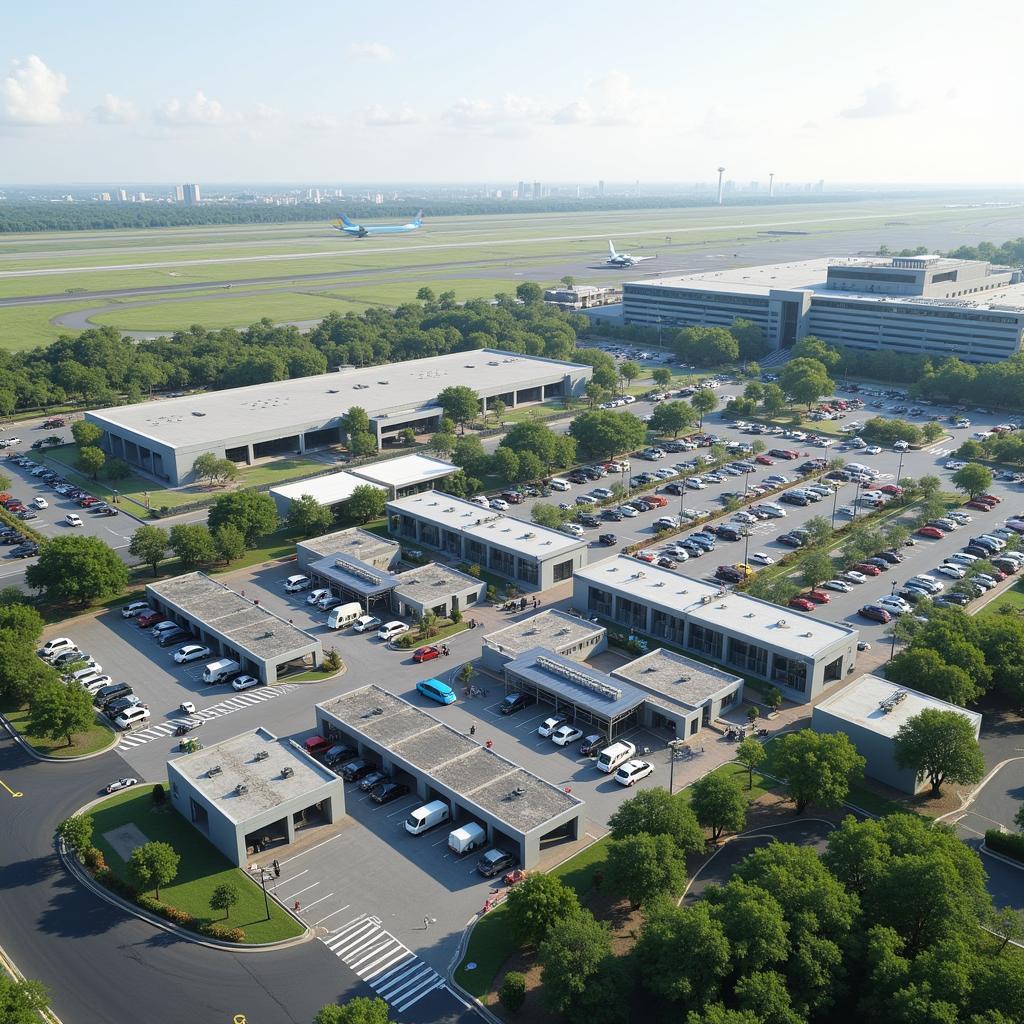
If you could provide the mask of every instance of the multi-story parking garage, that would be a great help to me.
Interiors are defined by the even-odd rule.
[[[564,789],[552,785],[471,738],[378,686],[371,685],[316,705],[317,730],[321,736],[347,742],[378,763],[397,780],[408,783],[424,802],[440,799],[448,803],[452,818],[446,829],[472,821],[485,828],[490,843],[517,853],[522,868],[536,867],[543,847],[559,842],[576,840],[582,836],[584,803]]]
[[[407,427],[419,432],[434,431],[443,414],[436,398],[448,386],[466,386],[476,392],[485,409],[488,401],[499,399],[509,408],[557,397],[580,396],[593,373],[590,366],[490,349],[484,349],[376,366],[86,412],[86,418],[104,430],[101,444],[109,456],[119,458],[174,486],[192,481],[195,457],[208,452],[246,466],[265,458],[303,453],[310,449],[340,442],[343,438],[343,419],[351,407],[365,409],[379,445],[395,439]]]

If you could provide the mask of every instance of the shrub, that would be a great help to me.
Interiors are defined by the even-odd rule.
[[[515,971],[510,971],[504,977],[499,995],[500,1001],[509,1011],[514,1013],[522,1007],[526,996],[526,979],[523,973]]]
[[[985,844],[989,849],[1007,856],[1024,863],[1024,834],[1018,833],[1007,833],[997,829],[990,829],[985,832]]]
[[[183,927],[194,928],[196,923],[195,917],[189,913],[178,908],[165,904],[160,903],[158,912],[166,919]]]
[[[82,859],[85,866],[89,871],[96,875],[100,872],[108,870],[103,853],[100,849],[90,846],[85,849],[82,853]]]
[[[143,909],[156,915],[161,915],[166,908],[165,905],[148,894],[143,893],[138,895],[136,902]]]
[[[492,603],[497,600],[497,592],[496,587],[492,584],[488,584],[485,596],[487,601]]]
[[[131,900],[136,900],[139,891],[129,883],[123,880],[108,867],[97,871],[94,877],[102,885],[125,898]]]
[[[155,804],[160,805],[164,803],[166,796],[163,785],[158,783],[152,788],[152,799]]]
[[[235,927],[227,927],[215,922],[209,922],[199,925],[197,930],[202,934],[208,937],[224,941],[237,942],[243,942],[245,938],[245,933],[243,929]]]

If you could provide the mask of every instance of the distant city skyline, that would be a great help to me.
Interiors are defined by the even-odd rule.
[[[115,190],[134,182],[392,183],[408,179],[411,166],[421,182],[492,182],[499,187],[608,182],[715,182],[719,165],[739,187],[774,181],[882,184],[1022,184],[1024,100],[1017,85],[1017,44],[1024,13],[1012,7],[986,17],[964,18],[961,4],[940,0],[926,8],[864,0],[853,10],[798,1],[770,6],[739,0],[725,12],[706,5],[653,2],[637,10],[603,0],[558,11],[532,0],[516,5],[514,18],[466,17],[464,6],[443,0],[429,11],[400,0],[391,17],[314,0],[298,12],[263,3],[243,8],[181,0],[172,10],[143,6],[129,19],[103,19],[67,0],[9,11],[0,47],[0,178],[5,183],[96,182]]]

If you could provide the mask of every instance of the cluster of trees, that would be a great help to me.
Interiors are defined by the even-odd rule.
[[[956,452],[958,458],[972,461],[982,459],[1015,466],[1024,466],[1024,433],[1018,431],[996,435],[982,441],[971,439],[964,442]]]
[[[590,333],[640,344],[655,345],[671,348],[682,362],[700,366],[716,366],[741,360],[747,361],[759,359],[769,351],[762,328],[748,320],[739,317],[727,328],[692,327],[684,328],[667,327],[661,328],[633,325],[620,325],[597,320],[591,326]]]
[[[900,633],[910,632],[906,648],[894,657],[887,668],[887,677],[897,684],[909,686],[960,706],[973,704],[992,691],[1016,707],[1024,707],[1024,620],[1010,609],[992,615],[970,616],[957,608],[931,608],[927,622],[901,627]]]
[[[891,448],[897,441],[905,441],[912,446],[935,441],[944,431],[939,422],[929,421],[919,425],[900,419],[877,416],[868,420],[858,434],[869,443]]]

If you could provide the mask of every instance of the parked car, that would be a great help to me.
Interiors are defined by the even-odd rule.
[[[537,730],[537,734],[546,738],[550,738],[556,730],[560,729],[563,725],[569,724],[564,717],[559,716],[553,716],[544,720]]]
[[[72,527],[79,527],[83,525],[83,521],[79,515],[75,513],[67,513],[65,516],[65,522]]]
[[[436,659],[441,655],[440,647],[434,645],[427,645],[416,649],[412,656],[414,662],[420,663]]]
[[[370,792],[370,797],[376,804],[385,804],[404,796],[410,792],[409,786],[403,783],[388,781],[380,784]]]
[[[869,604],[861,607],[860,614],[865,617],[884,624],[890,622],[892,618],[892,614],[879,604]]]
[[[408,632],[410,627],[407,624],[397,620],[393,620],[382,625],[378,631],[378,636],[381,640],[390,641]]]
[[[484,853],[477,864],[477,870],[484,878],[490,878],[507,871],[515,866],[516,860],[514,855],[498,848],[492,848]]]
[[[359,782],[359,788],[362,792],[369,793],[376,787],[382,783],[390,781],[389,776],[383,771],[379,769],[375,769],[363,777]]]
[[[554,743],[559,746],[565,746],[576,741],[584,736],[582,730],[575,726],[568,724],[564,724],[557,729],[551,734],[551,738]]]
[[[812,612],[815,608],[814,602],[802,596],[796,596],[788,602],[789,607],[806,612]]]
[[[110,794],[132,786],[137,785],[139,780],[136,778],[125,777],[114,781],[106,787],[106,793]]]
[[[346,763],[341,769],[340,773],[346,782],[356,782],[363,778],[375,770],[375,765],[361,758]]]
[[[620,766],[615,775],[615,781],[624,786],[631,787],[641,780],[651,775],[654,770],[653,765],[642,760],[631,760]]]
[[[242,691],[259,686],[261,681],[256,677],[248,674],[235,676],[231,683],[232,687],[235,691]]]
[[[176,663],[181,664],[186,664],[196,660],[208,657],[212,653],[210,648],[202,645],[190,644],[182,647],[174,653],[173,658]]]
[[[363,615],[356,619],[352,626],[355,631],[360,633],[378,629],[382,625],[381,621],[378,617],[369,615]]]
[[[506,715],[513,714],[526,707],[532,705],[536,702],[536,698],[530,694],[522,692],[513,692],[504,697],[499,707],[501,714]]]
[[[598,537],[600,544],[607,546],[613,546],[617,544],[617,536],[612,533],[603,533]]]
[[[589,734],[584,738],[579,749],[579,753],[585,757],[596,757],[608,744],[607,737],[601,733]]]

